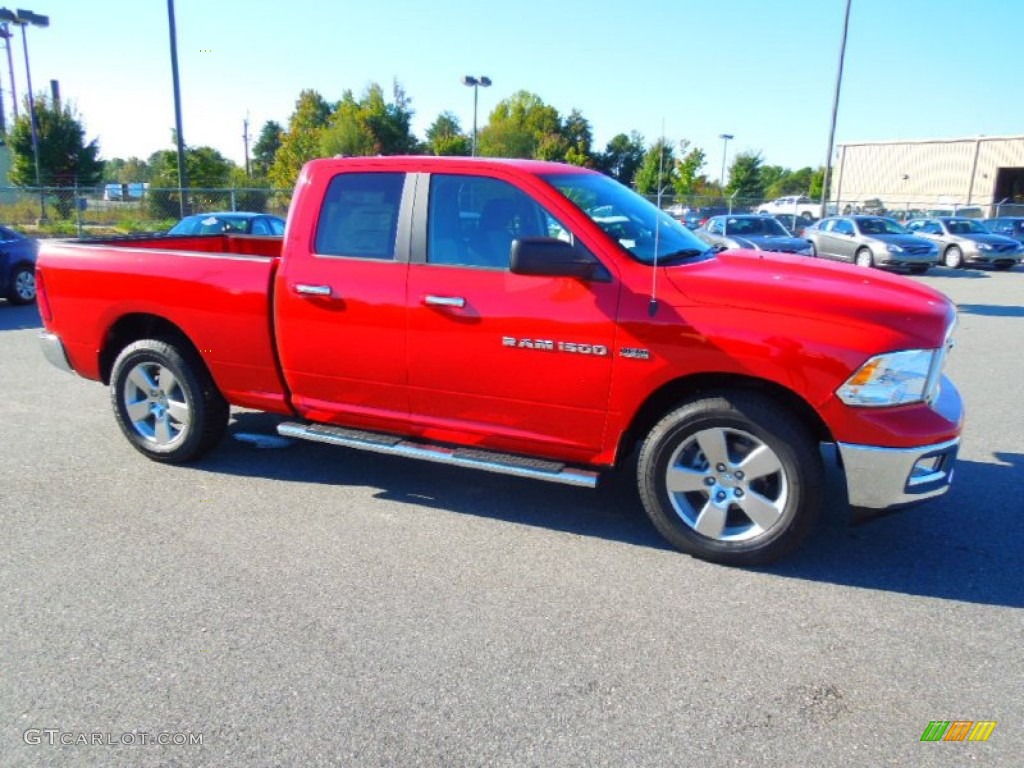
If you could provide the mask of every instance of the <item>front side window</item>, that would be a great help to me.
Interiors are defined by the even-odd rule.
[[[320,213],[315,240],[315,252],[319,255],[356,257],[391,260],[395,258],[395,247],[404,178],[402,173],[372,173],[343,173],[334,177],[329,184]]]
[[[430,200],[428,210],[428,238],[427,263],[500,269],[508,269],[512,243],[515,239],[527,237],[552,237],[569,240],[569,233],[535,201],[519,189],[504,181],[486,177],[443,174],[432,174],[430,182]]]

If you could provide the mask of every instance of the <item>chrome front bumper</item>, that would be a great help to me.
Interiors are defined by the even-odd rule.
[[[39,340],[45,358],[56,367],[66,372],[75,373],[69,361],[64,347],[59,337],[55,334],[44,331],[40,335]]]
[[[951,485],[960,440],[958,438],[944,443],[912,448],[888,448],[838,442],[839,453],[845,470],[850,506],[855,508],[880,509],[902,506],[926,500],[945,493]]]

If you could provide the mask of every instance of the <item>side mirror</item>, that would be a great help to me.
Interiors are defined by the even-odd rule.
[[[528,237],[514,240],[511,247],[510,270],[513,274],[589,279],[594,276],[599,264],[590,254],[583,252],[570,243],[556,238],[544,237]]]

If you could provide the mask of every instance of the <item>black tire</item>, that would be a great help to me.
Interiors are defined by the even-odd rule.
[[[862,267],[871,268],[875,266],[873,254],[870,248],[862,247],[856,252],[855,259],[855,264]]]
[[[927,273],[931,265],[913,265],[908,267],[909,273],[915,275],[923,275]]]
[[[637,465],[637,476],[642,504],[655,527],[673,546],[696,557],[729,566],[748,566],[769,563],[792,551],[815,525],[822,504],[824,467],[815,442],[803,425],[772,400],[753,393],[723,392],[691,400],[665,416],[650,432],[642,446]],[[669,490],[670,472],[677,489]]]
[[[951,245],[943,252],[943,263],[947,268],[958,269],[964,267],[963,255],[961,249],[955,245]]]
[[[809,240],[810,250],[810,257],[818,257],[818,254],[816,246],[814,242]]]
[[[10,303],[18,305],[25,305],[33,303],[36,299],[36,287],[34,266],[29,263],[22,263],[15,266],[12,271],[6,297]]]
[[[215,446],[225,434],[229,416],[229,406],[217,388],[202,361],[191,348],[172,339],[144,339],[127,346],[117,357],[111,374],[111,400],[115,416],[121,429],[133,447],[152,460],[168,463],[181,463],[197,459]]]

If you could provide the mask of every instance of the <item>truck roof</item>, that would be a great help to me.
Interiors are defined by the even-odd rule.
[[[369,168],[392,168],[409,172],[428,172],[441,169],[461,169],[476,168],[512,169],[532,175],[578,173],[594,173],[595,171],[570,164],[527,159],[507,158],[451,156],[411,155],[407,156],[338,157],[315,159],[306,164],[310,167],[339,169],[356,167]]]

